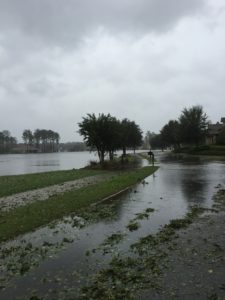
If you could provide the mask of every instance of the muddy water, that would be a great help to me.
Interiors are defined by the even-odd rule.
[[[76,298],[79,293],[79,288],[88,282],[93,274],[106,265],[114,255],[126,255],[129,251],[129,246],[143,236],[157,232],[161,226],[167,223],[172,219],[182,217],[194,205],[199,205],[210,208],[212,197],[218,185],[225,186],[225,164],[221,162],[213,162],[197,159],[171,158],[159,153],[155,156],[161,167],[153,176],[149,176],[146,180],[134,187],[128,192],[117,199],[98,206],[98,210],[110,210],[110,214],[104,218],[94,221],[82,228],[83,219],[78,219],[78,223],[74,221],[74,217],[65,218],[59,222],[37,230],[3,246],[2,250],[7,249],[5,258],[1,259],[2,285],[7,287],[0,292],[0,299],[29,299],[33,294],[45,299],[68,299],[71,294]],[[121,241],[117,243],[112,242],[102,245],[112,234],[122,235]],[[126,226],[134,219],[140,226],[138,230],[130,231]],[[141,219],[137,214],[145,212],[149,207],[155,210]]]

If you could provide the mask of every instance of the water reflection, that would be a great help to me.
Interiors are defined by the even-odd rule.
[[[187,202],[188,206],[199,204],[200,205],[209,205],[212,197],[215,191],[215,187],[218,183],[225,184],[225,180],[224,176],[225,166],[224,162],[216,162],[207,160],[205,157],[199,157],[184,155],[166,155],[161,157],[160,161],[163,163],[163,167],[168,169],[165,173],[165,181],[171,189],[173,185],[176,190],[180,189],[182,193],[182,198]]]
[[[48,161],[37,160],[36,164],[31,165],[34,166],[60,166],[60,164],[59,160],[46,160]]]
[[[183,195],[187,202],[192,204],[199,204],[203,205],[206,200],[205,194],[206,196],[208,189],[208,184],[207,180],[204,180],[205,169],[204,166],[199,165],[198,167],[192,165],[192,169],[186,172],[180,172],[181,188],[182,186]]]

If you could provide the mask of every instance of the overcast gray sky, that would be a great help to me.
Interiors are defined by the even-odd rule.
[[[225,116],[225,0],[57,0],[0,0],[0,131],[7,129],[20,140],[24,129],[51,129],[60,133],[62,141],[81,141],[77,125],[87,113],[109,113],[121,119],[125,117],[138,123],[144,132],[148,130],[158,132],[168,120],[178,118],[183,108],[198,104],[203,106],[205,111],[213,122],[220,120],[221,116]]]

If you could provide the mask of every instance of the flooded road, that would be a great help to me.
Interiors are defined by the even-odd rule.
[[[216,191],[217,186],[225,187],[225,166],[224,162],[201,160],[197,158],[191,159],[184,159],[180,157],[172,158],[159,152],[155,157],[161,168],[153,176],[149,176],[143,181],[118,198],[91,208],[78,218],[77,216],[71,216],[25,235],[14,241],[1,245],[2,255],[0,259],[0,284],[3,288],[0,292],[0,299],[29,299],[33,296],[39,297],[33,299],[67,299],[71,296],[74,300],[79,297],[81,287],[91,281],[91,276],[106,265],[115,256],[128,255],[131,245],[142,237],[151,233],[155,233],[172,219],[183,217],[194,205],[211,208],[212,197]],[[91,221],[86,222],[85,213],[89,214]],[[137,227],[132,229],[130,225],[135,223]]]

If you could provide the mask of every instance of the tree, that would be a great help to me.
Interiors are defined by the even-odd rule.
[[[162,139],[162,138],[161,134],[154,134],[156,135],[152,137],[151,140],[151,145],[152,149],[161,149],[162,151],[166,148],[166,144],[165,143]]]
[[[34,138],[32,133],[31,130],[27,129],[26,129],[23,131],[22,138],[23,139],[26,146],[26,152],[29,152],[29,148],[32,144],[33,142],[33,138]]]
[[[123,151],[123,156],[127,155],[126,154],[126,149],[128,148],[132,148],[135,152],[135,150],[137,147],[142,145],[142,131],[141,131],[139,126],[133,121],[131,121],[126,118],[122,120],[120,124],[120,131],[121,147]]]
[[[0,132],[0,153],[8,153],[12,152],[13,147],[15,147],[17,143],[17,141],[15,137],[12,137],[10,131],[6,130],[2,130],[4,131]]]
[[[120,121],[118,120],[114,117],[110,116],[106,122],[105,125],[106,126],[105,129],[106,134],[105,137],[106,148],[109,155],[110,160],[113,160],[115,151],[121,148],[121,125]]]
[[[58,152],[59,150],[59,143],[60,137],[59,133],[55,132],[54,133],[54,143],[56,146],[56,150],[54,147],[54,153],[55,151]]]
[[[48,130],[47,133],[47,142],[48,144],[47,151],[52,152],[54,152],[55,144],[54,146],[55,142],[55,132],[51,130]]]
[[[60,136],[58,133],[51,130],[41,129],[36,129],[33,135],[33,139],[35,140],[36,147],[42,152],[57,152],[60,138]]]
[[[120,145],[123,151],[123,156],[127,155],[126,154],[126,149],[129,145],[130,128],[130,121],[126,118],[122,120],[120,124]]]
[[[180,128],[182,136],[181,135],[182,142],[192,145],[193,144],[198,147],[199,143],[203,141],[205,137],[208,124],[208,119],[207,115],[203,111],[203,110],[202,106],[194,106],[188,109],[186,107],[182,112],[181,116],[179,118]]]
[[[137,147],[141,146],[143,141],[142,138],[142,132],[139,126],[133,120],[130,124],[130,129],[129,142],[129,146],[133,149],[134,153],[135,151],[137,148]]]
[[[160,132],[162,141],[164,142],[166,146],[172,146],[174,149],[179,148],[180,148],[180,125],[178,121],[174,120],[170,120],[162,129]]]
[[[113,159],[113,153],[119,146],[119,124],[117,120],[109,114],[105,115],[106,114],[99,114],[97,118],[94,114],[88,114],[87,117],[83,117],[83,122],[78,123],[80,136],[82,135],[87,146],[88,146],[93,150],[97,150],[98,155],[99,157],[100,163],[103,163],[107,152],[109,153],[111,159]]]
[[[46,152],[47,152],[46,146],[47,144],[48,134],[47,130],[43,129],[41,129],[40,132],[41,149],[41,151],[45,153]]]
[[[110,160],[112,160],[115,151],[123,148],[123,154],[126,155],[126,148],[129,147],[135,150],[139,146],[142,144],[142,133],[138,125],[134,121],[130,121],[127,119],[122,120],[121,122],[117,119],[109,114],[108,115],[100,114],[96,118],[95,114],[88,114],[87,117],[83,117],[83,121],[78,124],[79,128],[78,132],[82,135],[87,146],[91,148],[91,150],[97,150],[98,155],[99,157],[100,163],[104,163],[105,156],[108,152]]]
[[[35,143],[37,148],[39,149],[41,136],[41,130],[40,129],[36,129],[34,133],[34,137]]]

